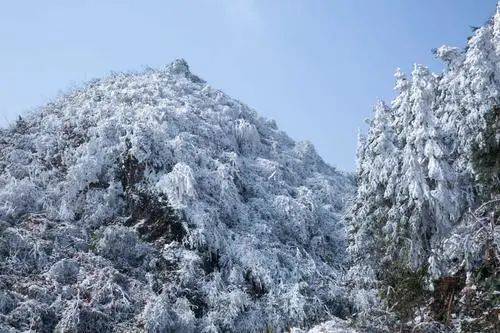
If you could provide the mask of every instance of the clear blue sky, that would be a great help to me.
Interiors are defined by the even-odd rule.
[[[328,0],[278,1],[256,0],[100,1],[17,0],[0,2],[0,125],[4,125],[27,110],[44,104],[59,93],[90,79],[103,76],[112,71],[139,70],[147,66],[160,67],[179,57],[185,58],[193,71],[211,84],[254,108],[261,114],[278,122],[279,126],[296,140],[311,140],[326,161],[345,170],[354,170],[357,130],[363,126],[363,120],[371,115],[371,107],[377,98],[390,99],[393,95],[393,74],[396,67],[409,71],[414,62],[428,64],[433,70],[440,70],[440,65],[433,58],[430,50],[443,44],[464,46],[471,26],[482,25],[495,10],[496,0]]]

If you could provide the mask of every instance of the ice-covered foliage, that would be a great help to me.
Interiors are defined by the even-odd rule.
[[[343,320],[336,318],[333,319],[328,321],[314,327],[307,331],[307,333],[357,333],[357,331],[352,328],[350,323]],[[305,331],[298,329],[292,329],[290,333],[305,333]]]
[[[483,265],[490,250],[497,253],[499,216],[500,174],[500,3],[495,15],[482,27],[474,31],[465,49],[445,46],[435,49],[435,55],[444,61],[446,67],[442,74],[433,74],[424,66],[416,64],[410,78],[398,70],[395,75],[397,96],[390,106],[378,102],[367,135],[361,138],[358,150],[358,191],[347,217],[350,239],[349,246],[352,262],[349,274],[358,315],[399,308],[405,303],[404,315],[399,314],[401,320],[409,320],[419,304],[415,299],[428,300],[428,295],[443,279],[460,280],[459,274],[470,274]],[[471,213],[486,202],[492,215],[479,217]],[[449,319],[456,291],[452,291],[447,311]],[[494,272],[491,276],[499,273],[497,257],[490,265]],[[438,288],[433,297],[435,302],[440,292]],[[385,309],[379,295],[387,301]]]
[[[162,69],[126,74],[115,74],[64,95],[0,132],[0,328],[13,331],[100,331],[198,332],[283,330],[290,326],[306,327],[336,315],[345,315],[347,306],[341,283],[346,262],[344,227],[340,221],[346,201],[354,189],[352,178],[323,162],[309,142],[295,143],[272,122],[260,117],[250,108],[215,89],[191,73],[182,59]]]
[[[488,121],[495,113],[500,103],[500,53],[499,36],[500,14],[497,13],[489,23],[476,31],[470,40],[467,50],[459,52],[456,48],[442,47],[435,52],[448,63],[452,63],[442,75],[434,75],[424,66],[416,65],[409,80],[400,72],[396,72],[396,87],[398,95],[390,107],[377,106],[370,130],[360,149],[358,174],[359,188],[352,215],[353,223],[353,247],[363,243],[355,240],[372,229],[383,232],[381,237],[398,246],[393,249],[404,253],[388,253],[392,258],[406,260],[410,267],[420,267],[426,261],[432,246],[450,232],[451,225],[458,221],[469,205],[477,201],[475,192],[480,184],[475,183],[477,170],[474,169],[474,151],[481,150],[486,141],[485,134],[495,137],[494,129],[489,131],[488,126],[496,126],[494,121]],[[376,241],[370,231],[369,241]]]

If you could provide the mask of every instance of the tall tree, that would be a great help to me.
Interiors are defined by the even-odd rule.
[[[395,135],[392,125],[393,118],[392,111],[386,104],[380,101],[374,108],[374,115],[367,137],[360,140],[358,150],[358,192],[357,203],[350,212],[350,218],[353,227],[352,231],[353,245],[363,245],[358,248],[352,247],[351,251],[354,255],[365,259],[369,258],[380,259],[380,242],[385,241],[382,231],[388,211],[391,205],[390,196],[392,189],[388,186],[393,186],[392,182],[397,171],[397,149],[395,143]]]

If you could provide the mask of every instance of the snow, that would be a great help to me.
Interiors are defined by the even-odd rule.
[[[435,55],[445,62],[446,68],[443,73],[435,74],[423,65],[415,65],[409,78],[398,69],[395,75],[397,96],[388,106],[381,101],[376,104],[368,133],[360,138],[358,148],[357,192],[346,218],[349,235],[349,251],[352,262],[348,275],[352,285],[351,296],[360,315],[372,313],[371,319],[381,317],[373,313],[386,310],[377,293],[382,278],[396,267],[406,267],[413,271],[427,270],[430,289],[433,280],[445,276],[452,276],[461,270],[471,272],[480,265],[487,245],[495,239],[494,232],[482,226],[487,218],[474,216],[469,213],[488,200],[495,203],[498,195],[498,162],[489,162],[491,170],[487,180],[482,179],[484,173],[477,161],[498,151],[498,109],[500,105],[500,13],[497,6],[497,13],[489,22],[474,32],[465,49],[443,46],[435,50]]]
[[[344,208],[355,189],[351,176],[326,165],[309,142],[296,143],[277,128],[275,123],[259,116],[249,107],[213,88],[190,72],[186,61],[178,60],[165,68],[137,73],[120,73],[95,81],[58,98],[0,133],[0,219],[8,224],[1,237],[7,248],[0,260],[10,295],[14,295],[15,305],[0,319],[17,330],[28,330],[29,321],[14,321],[12,313],[27,311],[29,302],[36,302],[37,314],[50,308],[50,328],[110,330],[110,324],[125,330],[173,331],[261,331],[267,328],[281,330],[293,326],[307,326],[345,312],[347,307],[342,278],[346,263],[344,226],[341,220]],[[20,283],[38,284],[40,290],[51,291],[53,297],[32,297],[26,294]],[[30,282],[27,274],[46,278]],[[33,225],[43,226],[42,231],[33,229]]]
[[[182,58],[167,66],[138,73],[117,73],[92,82],[61,96],[5,129],[0,129],[0,331],[199,332],[296,332],[324,333],[385,332],[397,321],[393,309],[379,296],[391,289],[381,284],[389,269],[427,270],[426,286],[432,291],[434,279],[466,271],[467,288],[475,289],[473,271],[482,263],[487,245],[500,254],[500,230],[487,213],[499,204],[489,188],[498,188],[498,175],[485,179],[477,158],[499,150],[495,110],[500,105],[500,4],[493,19],[473,33],[465,49],[443,46],[434,51],[447,67],[437,75],[423,65],[415,65],[410,75],[395,71],[396,98],[390,103],[377,101],[367,134],[359,136],[357,179],[324,163],[310,142],[295,142],[279,129],[275,122],[259,116],[256,111],[211,86],[192,73]],[[415,317],[403,325],[415,324],[414,328],[444,330],[443,326],[415,307]],[[474,319],[453,312],[453,328]]]

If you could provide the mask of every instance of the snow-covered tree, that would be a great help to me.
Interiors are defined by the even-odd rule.
[[[389,107],[382,102],[378,102],[374,109],[374,117],[371,122],[368,134],[360,143],[358,150],[358,192],[355,204],[349,214],[352,228],[351,252],[357,256],[365,258],[373,256],[372,260],[377,258],[377,254],[380,250],[380,242],[384,238],[380,231],[384,225],[385,219],[392,203],[391,198],[393,184],[392,179],[394,179],[398,171],[397,150],[395,143],[396,138],[392,126],[393,116]]]

